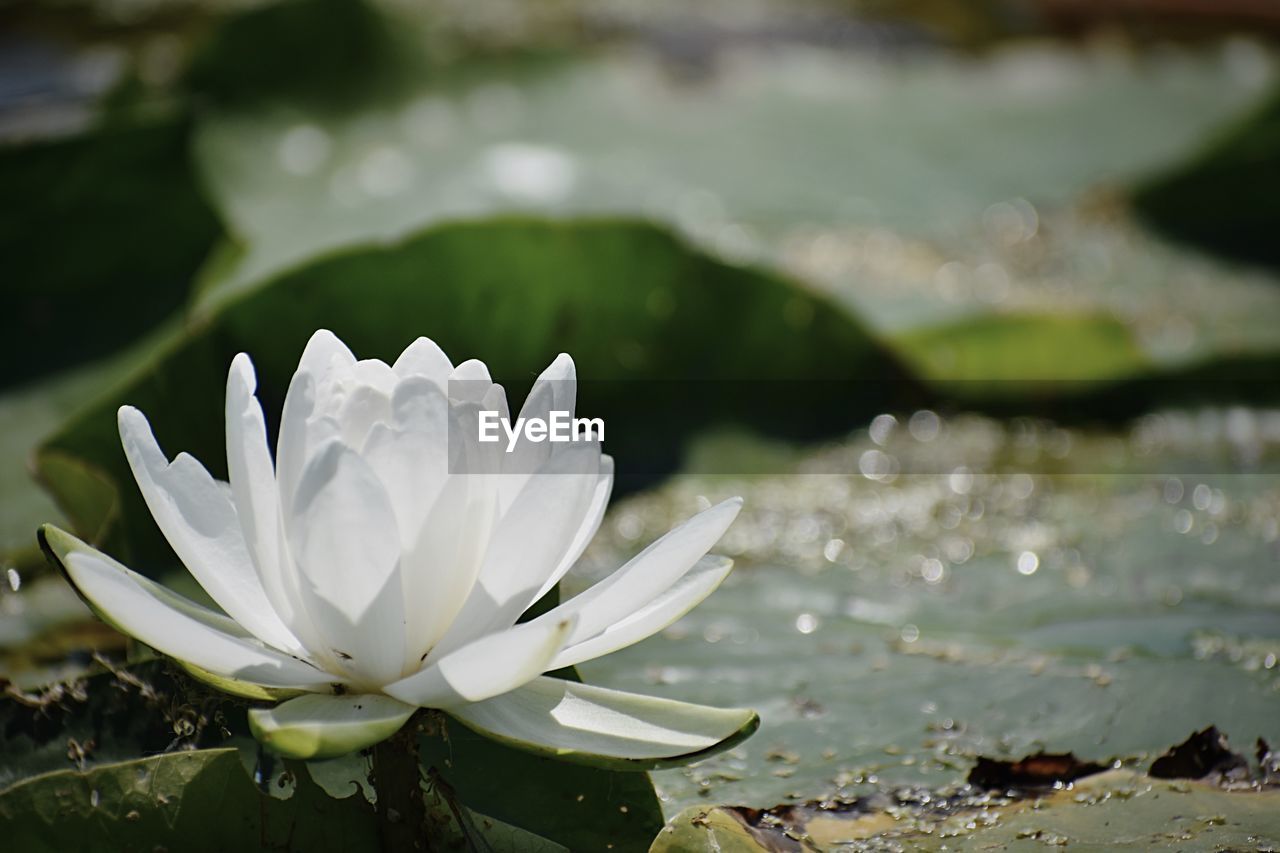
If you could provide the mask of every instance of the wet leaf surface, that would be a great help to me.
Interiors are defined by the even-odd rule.
[[[242,704],[222,694],[217,694],[173,671],[168,663],[159,660],[123,669],[102,658],[84,661],[85,672],[41,689],[24,690],[11,683],[0,697],[0,732],[3,736],[5,761],[0,771],[0,786],[8,786],[38,775],[73,769],[84,770],[148,755],[201,747],[222,747],[233,733],[247,734]]]
[[[706,501],[744,494],[745,513],[718,548],[739,563],[720,590],[682,621],[652,640],[581,667],[588,681],[706,703],[753,706],[761,711],[762,729],[746,745],[692,768],[654,774],[668,815],[690,805],[720,802],[758,805],[866,795],[902,784],[939,788],[962,780],[979,756],[1008,761],[1045,750],[1102,762],[1117,758],[1144,767],[1188,733],[1214,724],[1249,743],[1259,735],[1275,742],[1280,592],[1274,573],[1279,498],[1273,414],[1161,412],[1111,435],[1033,421],[1010,423],[921,412],[882,419],[821,451],[776,459],[780,473],[743,476],[689,474],[651,493],[618,503],[574,583],[582,586]]]
[[[58,853],[71,849],[84,851],[157,850],[222,851],[232,849],[344,851],[378,851],[373,809],[359,794],[334,800],[317,787],[301,766],[292,774],[293,790],[287,798],[271,797],[259,791],[246,772],[235,748],[175,752],[123,763],[102,765],[86,772],[64,771],[33,777],[0,790],[0,819],[6,827],[6,842],[23,851]]]
[[[103,833],[104,843],[127,847],[139,839],[168,844],[216,817],[218,803],[207,804],[206,764],[229,752],[240,777],[229,777],[221,765],[210,765],[237,809],[260,787],[271,797],[261,809],[263,824],[234,822],[209,836],[207,850],[261,830],[264,848],[339,850],[348,842],[376,846],[377,834],[364,811],[372,794],[369,759],[361,754],[310,764],[281,762],[262,752],[247,734],[244,703],[204,687],[161,660],[120,668],[100,658],[95,673],[33,692],[10,686],[0,697],[0,738],[6,759],[0,770],[0,816],[48,839],[32,850],[53,849],[78,832]],[[422,768],[432,819],[456,850],[490,842],[498,850],[645,850],[664,822],[648,775],[594,769],[531,756],[481,738],[458,725],[421,735]],[[326,808],[331,820],[348,822],[334,837],[318,828],[287,830],[295,819]],[[121,802],[112,802],[104,786],[120,787]],[[195,810],[178,804],[187,795],[203,803]],[[60,834],[50,834],[41,822],[58,822]],[[34,807],[29,826],[18,817]],[[176,823],[170,805],[186,815]],[[134,801],[145,790],[150,802]],[[171,836],[155,828],[162,820]],[[141,823],[135,836],[131,821]]]
[[[480,812],[537,834],[570,850],[593,850],[644,851],[663,825],[662,812],[647,774],[601,770],[529,755],[497,744],[454,724],[448,727],[446,740],[423,740],[423,762],[433,764],[467,805]]]
[[[903,790],[897,796],[849,803],[822,802],[764,812],[730,807],[690,807],[675,818],[653,844],[652,853],[727,851],[734,853],[780,853],[784,851],[939,851],[959,849],[1029,851],[1059,848],[1090,851],[1143,850],[1171,847],[1184,851],[1271,850],[1280,834],[1280,794],[1274,791],[1230,791],[1194,782],[1168,782],[1121,770],[1088,777],[1062,790],[1022,799],[965,793],[937,797]]]
[[[197,152],[210,184],[239,240],[202,278],[206,305],[338,246],[395,238],[424,224],[519,210],[555,216],[638,215],[669,224],[705,250],[734,264],[759,263],[834,294],[931,380],[1117,378],[1155,366],[1183,365],[1258,350],[1274,354],[1280,299],[1273,274],[1223,266],[1154,238],[1127,216],[1122,185],[1190,155],[1203,139],[1263,95],[1271,72],[1175,52],[1136,58],[1042,47],[1007,49],[972,63],[940,56],[904,66],[863,57],[782,47],[770,51],[740,50],[691,82],[651,52],[535,63],[478,63],[467,75],[407,73],[403,91],[358,110],[317,111],[281,104],[218,112],[201,123]]]

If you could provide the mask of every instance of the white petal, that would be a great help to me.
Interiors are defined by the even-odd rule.
[[[355,363],[355,358],[342,342],[330,332],[322,329],[314,333],[306,346],[286,394],[279,431],[276,459],[278,489],[283,504],[291,500],[302,472],[316,441],[307,425],[318,412],[318,387],[323,382],[328,384],[328,379],[335,370],[347,369]]]
[[[505,515],[500,518],[489,543],[475,586],[449,631],[432,652],[432,660],[476,638],[512,625],[535,600],[539,590],[564,559],[590,508],[598,478],[599,445],[576,444],[549,459]]]
[[[427,655],[450,627],[475,585],[496,520],[496,475],[489,473],[498,470],[499,445],[479,443],[475,428],[478,403],[451,404],[449,413],[447,477],[418,532],[404,554],[401,570],[404,585],[407,619],[406,672],[418,669]],[[484,627],[478,624],[475,636],[480,636]]]
[[[443,390],[447,389],[448,376],[453,372],[453,365],[445,353],[430,339],[420,336],[404,350],[394,363],[393,370],[401,379],[413,376],[427,377]]]
[[[334,416],[340,426],[342,438],[352,448],[362,448],[375,425],[380,426],[389,420],[391,415],[391,393],[370,385],[358,385],[349,391]]]
[[[392,368],[384,362],[378,359],[361,359],[349,367],[349,377],[346,381],[350,383],[351,387],[368,387],[373,388],[388,396],[392,394],[399,380],[398,376]]]
[[[197,460],[183,452],[170,463],[157,444],[144,414],[128,406],[119,409],[118,423],[124,451],[150,511],[178,557],[215,602],[234,619],[265,642],[286,650],[297,651],[299,644],[270,605],[247,548],[237,513],[228,490],[218,483]]]
[[[348,347],[333,333],[326,329],[318,329],[309,339],[300,358],[298,370],[305,370],[317,375],[322,375],[334,365],[348,367],[355,363],[355,358]]]
[[[514,691],[480,703],[449,709],[450,714],[478,733],[516,747],[565,760],[629,770],[643,770],[690,762],[731,746],[750,735],[758,726],[759,718],[752,710],[716,708],[612,690],[543,676]]]
[[[536,420],[550,423],[552,412],[565,412],[570,419],[574,416],[576,397],[576,373],[573,361],[567,354],[561,354],[536,380],[519,413],[519,419],[526,423]],[[504,513],[528,482],[531,475],[538,470],[553,453],[571,446],[546,440],[538,442],[530,441],[521,430],[517,437],[514,447],[502,456],[504,477],[500,485],[500,511]]]
[[[291,551],[298,566],[301,594],[317,630],[324,636],[330,650],[345,662],[344,667],[377,683],[393,680],[402,674],[404,647],[404,603],[398,570],[401,548],[394,512],[383,486],[365,461],[342,442],[334,440],[320,450],[302,475],[287,526]]]
[[[704,558],[671,588],[595,636],[567,647],[552,662],[550,669],[564,668],[611,653],[645,639],[672,624],[694,608],[716,589],[732,569],[733,561],[725,557],[709,556]]]
[[[547,420],[553,411],[566,412],[570,417],[574,416],[576,400],[576,373],[573,361],[567,354],[561,354],[540,375],[533,385],[519,414],[526,422],[533,419]],[[547,441],[536,443],[521,440],[509,456],[513,471],[531,472],[558,447],[564,447]]]
[[[449,403],[442,390],[425,377],[413,377],[399,383],[389,401],[389,421],[374,427],[360,452],[383,484],[395,512],[403,546],[407,549],[417,540],[419,533],[449,474]]]
[[[559,411],[565,411],[572,415],[576,405],[576,367],[571,357],[566,353],[560,353],[541,374],[536,382],[549,384],[554,394],[552,409]]]
[[[331,758],[374,745],[394,735],[409,719],[417,709],[383,695],[366,693],[335,696],[308,695],[292,699],[270,708],[252,708],[248,715],[251,729],[255,737],[274,752],[296,759],[318,759]]]
[[[255,393],[256,377],[248,354],[240,353],[233,361],[228,375],[225,412],[226,440],[229,478],[241,530],[267,599],[285,626],[295,624],[300,617],[296,601],[289,593],[283,573],[284,561],[280,552],[279,504],[274,467],[269,449],[264,414]],[[302,647],[287,629],[280,637],[283,649],[296,653]]]
[[[450,398],[463,402],[479,402],[483,400],[493,384],[487,366],[479,360],[471,359],[459,364],[452,372],[449,377],[447,392]]]
[[[608,577],[572,599],[560,605],[537,619],[558,620],[572,615],[578,617],[577,627],[569,640],[571,645],[590,639],[639,610],[665,592],[691,569],[721,537],[736,517],[742,505],[741,498],[732,498],[704,511],[670,531]]]
[[[479,406],[481,410],[494,411],[498,413],[501,419],[509,421],[510,414],[509,407],[504,387],[496,382],[488,390],[480,401]]]
[[[388,695],[423,707],[448,708],[484,700],[516,688],[539,676],[562,648],[573,624],[570,619],[558,623],[524,624],[476,640],[442,657],[439,661],[408,677],[382,688]]]
[[[614,465],[612,457],[603,454],[600,459],[600,474],[586,514],[569,548],[556,569],[546,581],[533,600],[539,599],[553,588],[575,564],[598,531],[606,510],[611,493],[614,475]]]
[[[479,477],[455,474],[449,477],[415,543],[405,552],[402,570],[407,621],[406,630],[405,666],[410,670],[417,668],[450,627],[473,588],[495,518],[495,505],[490,488]]]
[[[119,630],[171,657],[193,664],[217,676],[241,680],[271,687],[328,690],[342,679],[261,644],[233,620],[202,607],[133,572],[74,537],[48,524],[41,529],[42,541],[60,563],[73,586],[104,619]]]

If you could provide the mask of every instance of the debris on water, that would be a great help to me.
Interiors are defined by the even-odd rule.
[[[1273,750],[1265,738],[1259,737],[1256,743],[1256,756],[1258,761],[1260,782],[1265,786],[1280,786],[1280,754]]]
[[[1060,787],[1071,783],[1080,778],[1104,771],[1111,766],[1079,760],[1073,753],[1051,753],[1041,752],[1018,760],[1010,761],[979,757],[967,778],[968,783],[976,787],[991,790],[1012,790]]]
[[[1249,777],[1249,767],[1245,758],[1229,748],[1227,737],[1214,726],[1210,726],[1196,733],[1155,760],[1148,773],[1153,777],[1167,779],[1204,779],[1212,776],[1214,781],[1230,782],[1243,781]]]

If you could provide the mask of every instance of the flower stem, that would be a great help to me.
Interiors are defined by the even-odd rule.
[[[418,724],[415,716],[397,734],[375,746],[373,752],[372,778],[377,794],[376,806],[381,847],[385,851],[432,851],[438,849],[432,838],[432,829],[428,821],[422,786],[417,736]]]

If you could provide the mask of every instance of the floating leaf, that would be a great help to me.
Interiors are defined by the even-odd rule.
[[[7,845],[33,853],[60,853],[65,850],[100,851],[171,849],[189,851],[248,850],[379,851],[375,812],[362,795],[354,794],[344,799],[333,799],[314,783],[300,764],[292,771],[293,791],[286,799],[271,797],[259,791],[247,774],[236,749],[183,751],[98,767],[82,772],[67,770],[34,777],[0,790],[0,821],[5,827]]]
[[[447,739],[421,738],[422,763],[436,768],[469,807],[577,851],[603,849],[622,851],[644,851],[663,825],[662,812],[646,773],[612,771],[561,762],[512,749],[478,735],[457,724],[447,727]]]
[[[140,337],[185,303],[194,273],[221,234],[221,224],[202,191],[188,152],[191,123],[181,116],[105,126],[76,138],[0,149],[0,254],[6,263],[5,308],[0,314],[0,338],[25,356],[8,362],[0,386],[6,386],[106,354]]]
[[[961,849],[1036,850],[1061,846],[1072,849],[1145,851],[1171,845],[1187,852],[1253,848],[1259,839],[1275,837],[1280,825],[1280,791],[1231,792],[1197,783],[1170,783],[1126,771],[1114,771],[1085,779],[1066,789],[1038,797],[1022,799],[936,795],[905,791],[897,802],[887,798],[844,804],[832,802],[780,807],[766,811],[725,807],[692,807],[679,814],[656,839],[651,853],[777,853],[781,851],[837,851],[863,844],[875,850],[877,841],[898,848],[929,852]]]
[[[1276,90],[1248,115],[1221,132],[1205,149],[1182,164],[1147,181],[1136,190],[1133,202],[1141,215],[1171,235],[1223,255],[1280,267],[1280,250],[1275,239],[1275,223],[1280,220],[1280,90]]]
[[[689,249],[660,228],[624,221],[562,223],[513,219],[436,227],[395,245],[346,251],[282,276],[227,302],[194,325],[187,336],[167,343],[127,384],[98,398],[40,448],[36,466],[60,501],[86,500],[85,482],[102,477],[115,489],[74,516],[78,529],[91,536],[108,527],[118,501],[122,539],[105,543],[108,551],[145,573],[173,563],[132,481],[116,436],[115,411],[124,402],[146,411],[164,448],[191,452],[217,474],[224,468],[223,397],[227,366],[237,351],[251,352],[265,409],[274,417],[305,341],[317,327],[331,327],[361,356],[391,358],[418,335],[430,336],[459,359],[480,355],[518,400],[539,367],[566,350],[582,365],[578,412],[603,418],[623,487],[652,479],[673,468],[689,436],[706,424],[727,421],[809,435],[829,433],[899,391],[900,369],[854,321],[824,300],[772,275],[728,266]],[[74,483],[51,476],[68,459],[80,463]],[[651,417],[681,413],[655,434]]]

